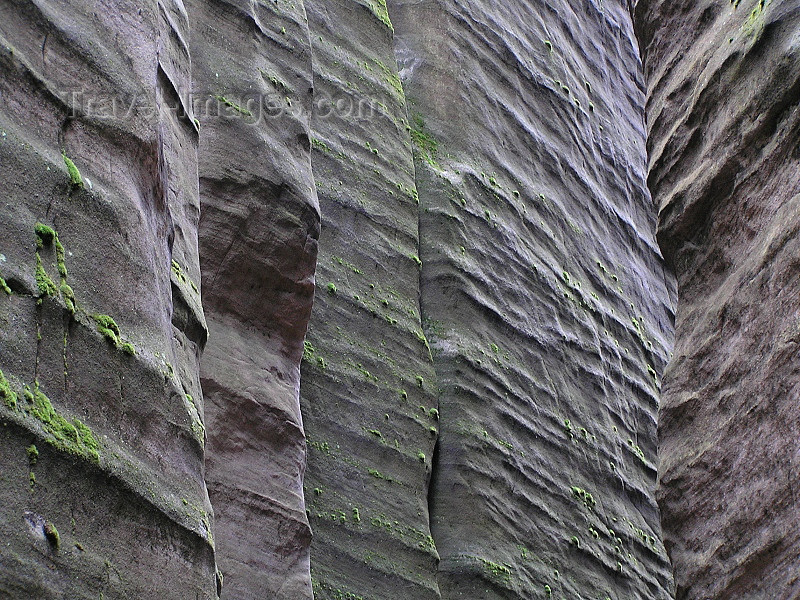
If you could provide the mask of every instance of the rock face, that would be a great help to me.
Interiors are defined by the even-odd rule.
[[[791,598],[800,594],[794,572],[795,353],[800,334],[795,280],[798,185],[798,0],[662,1],[317,0],[228,2],[155,0],[146,3],[6,0],[0,2],[0,170],[6,193],[0,212],[0,596],[16,599],[145,598],[321,600]]]
[[[416,169],[421,208],[422,310],[439,384],[440,433],[430,498],[433,537],[441,557],[438,576],[442,598],[505,598],[558,597],[670,597],[671,580],[652,491],[656,473],[655,422],[659,380],[671,341],[672,279],[664,271],[653,234],[654,220],[646,184],[643,84],[629,14],[621,2],[537,4],[526,3],[397,1],[393,17],[398,35],[398,56],[409,97],[413,99],[412,126],[418,141]]]
[[[3,2],[0,6],[0,159],[4,196],[0,209],[0,371],[0,462],[3,474],[0,489],[0,596],[7,598],[215,598],[216,585],[210,509],[203,473],[203,412],[198,363],[206,332],[199,291],[197,129],[175,109],[180,90],[190,88],[187,39],[189,24],[182,2],[127,3],[122,13],[77,1],[56,2]]]
[[[203,357],[201,375],[205,395],[208,437],[207,480],[216,518],[217,559],[226,578],[222,598],[234,600],[298,600],[310,597],[309,550],[310,534],[301,487],[306,450],[299,404],[299,366],[313,295],[319,216],[310,160],[311,56],[303,3],[289,7],[266,1],[241,9],[230,4],[199,1],[190,3],[195,111],[200,124],[199,175],[201,204],[200,251],[203,280],[203,301],[208,317],[210,340]]]
[[[317,291],[302,374],[301,396],[309,447],[306,489],[312,528],[312,576],[316,598],[391,598],[670,597],[672,583],[654,498],[657,388],[672,338],[673,282],[663,269],[654,237],[655,215],[645,183],[644,86],[628,7],[608,2],[576,10],[565,3],[542,13],[525,3],[389,1],[389,5],[307,1],[314,56],[315,94],[376,109],[371,119],[318,113],[312,120],[313,165],[322,216]]]
[[[436,582],[437,553],[429,530],[427,487],[438,428],[435,375],[420,311],[419,211],[405,95],[397,73],[392,28],[385,5],[356,3],[349,0],[313,0],[306,3],[314,55],[315,111],[312,123],[313,165],[322,216],[316,298],[302,370],[301,395],[309,452],[305,487],[314,538],[312,544],[312,579],[316,598],[439,598]]]
[[[661,471],[658,497],[663,511],[666,544],[674,564],[678,598],[795,598],[800,592],[796,571],[798,517],[795,491],[798,466],[796,401],[798,394],[797,352],[798,336],[798,231],[800,100],[800,3],[795,1],[669,2],[640,0],[636,17],[647,72],[650,168],[649,183],[660,209],[659,242],[677,275],[680,301],[677,314],[675,355],[665,375],[660,424]]]

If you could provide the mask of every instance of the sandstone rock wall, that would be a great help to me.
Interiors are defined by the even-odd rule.
[[[215,513],[217,559],[225,580],[222,597],[233,600],[298,600],[311,597],[309,574],[309,529],[301,486],[306,454],[299,402],[299,365],[312,301],[319,220],[316,193],[311,172],[309,124],[312,90],[309,32],[303,3],[226,3],[198,1],[186,4],[191,14],[193,94],[200,129],[199,160],[199,187],[202,209],[200,224],[200,253],[203,278],[203,301],[208,317],[210,341],[203,356],[201,374],[205,397],[208,438],[206,479]]]
[[[4,195],[0,210],[0,288],[0,395],[2,484],[0,488],[0,596],[14,598],[214,598],[216,589],[211,510],[203,477],[203,411],[198,362],[207,331],[200,303],[197,229],[200,209],[197,182],[197,128],[176,109],[180,90],[190,88],[188,16],[181,2],[117,3],[113,10],[84,2],[5,2],[0,3],[0,163]]]
[[[669,597],[672,585],[653,494],[658,387],[672,336],[673,281],[663,268],[654,237],[655,216],[645,182],[644,86],[628,8],[617,3],[566,5],[389,1],[386,13],[378,3],[326,2],[322,10],[307,2],[314,47],[315,92],[380,102],[378,117],[359,121],[314,116],[313,163],[322,216],[317,291],[300,387],[310,451],[306,486],[312,529],[312,577],[317,598],[390,598]]]
[[[640,0],[636,17],[647,73],[650,168],[649,182],[660,211],[658,239],[677,276],[679,292],[674,357],[665,375],[659,437],[662,460],[658,496],[663,513],[665,541],[674,564],[678,598],[795,598],[800,592],[796,571],[798,517],[796,500],[797,448],[798,239],[800,96],[800,3],[795,1],[669,2]]]
[[[676,290],[655,242],[655,210],[646,183],[645,84],[628,3],[617,0],[574,2],[391,0],[68,2],[0,1],[0,173],[5,186],[0,243],[0,446],[2,454],[0,592],[12,598],[132,598],[324,599],[671,598],[673,585],[653,491],[656,479],[656,419],[661,375],[670,353]],[[640,32],[667,56],[645,12],[640,12]],[[660,240],[673,253],[686,228],[675,225]],[[763,8],[780,24],[793,16],[790,9]],[[650,180],[660,197],[665,193],[655,161]]]
[[[405,94],[397,73],[393,28],[384,4],[345,0],[313,0],[307,3],[314,58],[315,97],[332,108],[317,105],[312,122],[313,167],[322,217],[315,303],[302,370],[301,395],[309,452],[305,488],[312,529],[312,579],[316,598],[439,598],[435,575],[438,556],[429,530],[427,487],[438,429],[435,374],[420,312],[419,208]]]
[[[642,116],[643,84],[630,17],[622,3],[526,2],[425,2],[401,0],[389,4],[398,34],[398,58],[413,108],[411,125],[436,142],[435,153],[428,144],[417,144],[416,169],[421,206],[422,311],[439,381],[440,435],[430,497],[433,536],[442,559],[438,571],[442,598],[514,598],[553,597],[669,598],[671,580],[652,491],[656,473],[655,420],[660,377],[671,341],[673,282],[663,268],[653,234],[654,217],[645,181],[645,132]]]

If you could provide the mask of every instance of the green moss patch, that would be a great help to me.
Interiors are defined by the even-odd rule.
[[[0,396],[7,408],[14,410],[17,405],[17,401],[18,397],[11,387],[9,382],[5,377],[2,371],[0,371]]]
[[[36,256],[36,267],[35,276],[40,298],[47,296],[54,297],[58,296],[58,289],[52,279],[43,267],[40,254],[37,251]]]
[[[48,435],[47,441],[56,448],[66,453],[84,458],[96,463],[99,462],[99,453],[100,445],[90,429],[77,418],[69,421],[56,411],[48,397],[40,389],[37,381],[32,394],[29,390],[25,397],[32,398],[32,405],[29,410],[30,414],[40,421]]]
[[[315,348],[309,340],[304,341],[304,346],[302,360],[309,363],[313,362],[315,350]]]
[[[394,30],[392,23],[389,16],[386,0],[369,0],[369,6],[374,15],[393,32]]]
[[[120,339],[121,335],[120,330],[114,320],[109,315],[97,314],[92,316],[97,325],[97,329],[102,335],[116,346],[120,345]]]
[[[214,98],[223,104],[227,106],[240,114],[245,116],[252,117],[253,115],[251,111],[247,109],[242,107],[229,99],[222,95],[215,95]]]
[[[37,223],[34,228],[35,233],[37,237],[37,246],[40,250],[45,246],[49,246],[58,237],[54,229],[41,223]]]
[[[59,239],[57,232],[52,227],[38,222],[34,228],[37,244],[36,263],[36,279],[40,297],[49,296],[54,297],[58,296],[59,291],[53,280],[44,268],[39,251],[51,245],[55,246],[57,266],[62,285],[61,292],[67,291],[69,298],[65,295],[65,300],[69,309],[74,315],[75,309],[74,295],[70,287],[65,285],[68,275],[66,266],[65,249]]]
[[[58,550],[60,546],[60,536],[55,526],[51,521],[47,521],[44,526],[43,530],[46,538],[52,547],[56,550]]]
[[[70,182],[73,187],[83,188],[84,186],[83,180],[80,172],[73,161],[62,152],[62,156],[69,176]]]
[[[192,279],[185,274],[182,267],[174,258],[171,262],[171,269],[173,273],[176,277],[182,284],[189,285],[195,293],[199,293],[199,289]]]
[[[121,332],[118,326],[112,317],[102,314],[91,315],[96,324],[98,333],[100,333],[119,350],[130,356],[136,356],[136,350],[133,344],[123,340]]]
[[[436,158],[438,151],[438,143],[425,129],[425,123],[421,115],[415,115],[414,120],[414,126],[409,128],[412,141],[419,151],[423,159],[432,167],[439,168]]]
[[[73,290],[67,283],[61,283],[60,290],[61,294],[64,299],[66,306],[70,313],[74,315],[76,311],[76,304]]]

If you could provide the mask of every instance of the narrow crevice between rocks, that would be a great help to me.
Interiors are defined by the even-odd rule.
[[[434,548],[438,547],[433,533],[432,518],[435,498],[433,492],[439,469],[439,442],[441,433],[442,419],[439,400],[441,392],[439,385],[439,374],[436,361],[428,343],[429,333],[426,326],[425,294],[423,290],[424,282],[425,257],[422,252],[424,230],[421,212],[425,203],[419,198],[420,164],[412,143],[414,178],[414,188],[417,195],[417,255],[422,262],[419,270],[418,287],[418,301],[420,324],[426,340],[435,377],[434,385],[436,390],[436,409],[438,416],[437,431],[431,456],[431,464],[424,491],[426,499],[428,532],[432,539]],[[407,123],[411,123],[411,114],[408,108],[408,97],[401,77],[399,83],[406,99],[405,116]],[[392,44],[398,73],[400,63],[397,44],[397,32],[395,29]],[[393,12],[391,4],[387,4],[388,19],[393,23],[392,16]],[[437,578],[438,578],[439,555],[438,548],[436,552]]]

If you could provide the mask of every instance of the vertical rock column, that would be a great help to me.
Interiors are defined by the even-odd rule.
[[[657,464],[656,423],[660,379],[672,341],[673,280],[665,273],[655,238],[655,212],[646,185],[643,78],[630,15],[620,1],[576,2],[389,0],[401,77],[408,97],[420,207],[421,309],[439,383],[440,434],[430,494],[432,535],[441,558],[438,581],[442,598],[670,598],[672,584],[654,494]]]
[[[302,370],[302,404],[309,444],[306,496],[314,535],[312,546],[312,576],[316,600],[369,598],[373,600],[430,600],[438,597],[435,581],[436,554],[428,527],[427,484],[438,425],[432,364],[419,313],[418,208],[404,94],[397,75],[392,26],[383,1],[314,0],[306,2],[312,35],[315,87],[312,149],[314,169],[323,221],[317,276],[317,293]]]
[[[6,1],[0,3],[0,180],[4,185],[0,210],[0,461],[3,479],[0,488],[0,596],[7,598],[128,598],[216,598],[214,554],[207,493],[203,479],[203,426],[198,361],[206,333],[196,283],[199,279],[197,237],[196,133],[177,92],[189,87],[188,21],[181,2],[113,3]]]
[[[641,0],[637,6],[637,29],[646,61],[650,165],[649,185],[660,208],[658,240],[678,279],[679,291],[674,357],[665,376],[659,427],[661,462],[659,491],[667,548],[674,564],[678,599],[709,598],[794,598],[800,594],[797,572],[798,537],[800,530],[797,491],[800,462],[797,400],[800,389],[797,349],[800,342],[800,261],[800,184],[797,177],[800,155],[800,1],[669,2]]]
[[[200,248],[203,278],[203,302],[208,316],[210,339],[201,365],[208,433],[207,480],[215,514],[219,566],[224,576],[223,598],[234,600],[298,600],[311,597],[309,554],[310,533],[302,493],[305,443],[299,405],[299,365],[313,296],[319,217],[311,169],[308,124],[311,96],[311,54],[303,2],[267,2],[231,3],[193,0],[187,5],[191,14],[194,80],[193,101],[200,131],[199,172],[201,203]]]

